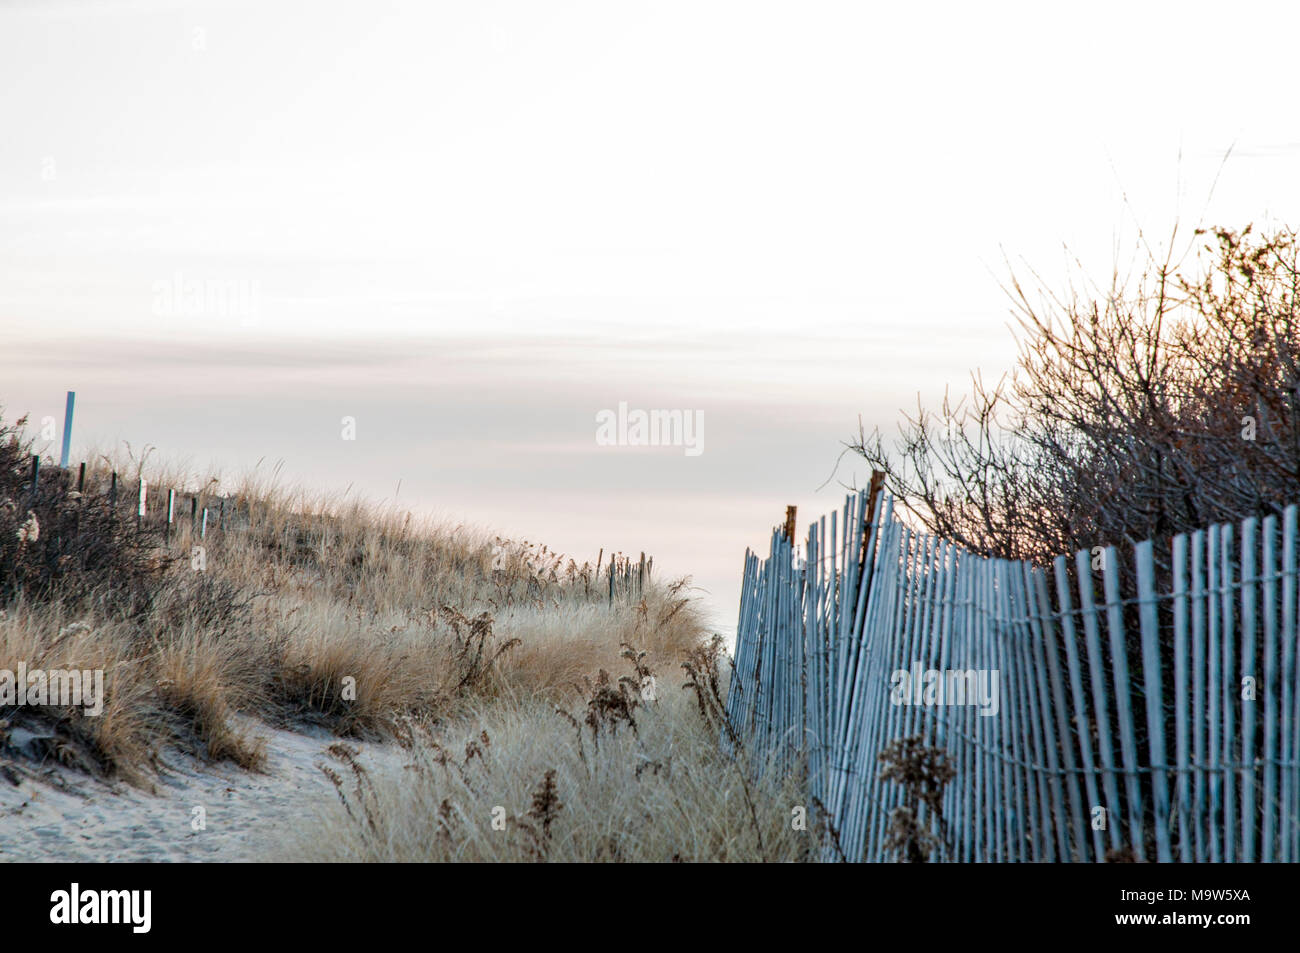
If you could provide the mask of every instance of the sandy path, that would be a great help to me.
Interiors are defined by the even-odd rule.
[[[323,799],[335,797],[333,787],[315,765],[329,761],[324,749],[340,740],[323,731],[288,732],[258,724],[254,732],[266,738],[268,762],[265,773],[251,773],[228,764],[210,765],[174,751],[165,759],[169,769],[154,782],[155,793],[118,783],[110,784],[63,767],[0,761],[0,861],[223,861],[264,859],[271,836],[282,836],[290,825],[310,825]],[[400,762],[400,748],[347,742],[363,750],[362,758],[369,766]],[[195,806],[204,808],[206,829],[194,830]]]

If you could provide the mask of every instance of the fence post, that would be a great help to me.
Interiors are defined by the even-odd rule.
[[[68,466],[70,450],[75,398],[75,391],[68,391],[67,393],[60,464],[61,469]]]
[[[173,520],[174,512],[175,490],[169,489],[168,494],[166,518],[166,524],[164,530],[164,539],[169,542],[171,527]]]
[[[857,619],[862,619],[870,594],[872,571],[873,546],[878,534],[872,530],[879,518],[880,509],[879,500],[883,490],[885,475],[883,471],[873,470],[867,494],[866,504],[862,519],[863,531],[859,559],[858,605],[854,614]]]
[[[80,465],[77,488],[77,492],[80,493],[84,492],[84,488],[86,472],[86,463],[82,462]]]
[[[866,511],[864,515],[864,525],[869,528],[864,534],[859,562],[863,565],[865,573],[871,536],[870,528],[876,519],[879,497],[883,489],[885,478],[885,472],[873,469],[869,485]]]
[[[37,493],[38,488],[40,465],[40,458],[38,454],[31,454],[31,470],[29,494],[33,502]]]

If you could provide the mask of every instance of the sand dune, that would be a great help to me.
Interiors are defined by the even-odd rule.
[[[167,752],[152,791],[93,778],[60,765],[0,760],[0,861],[84,861],[113,862],[232,861],[265,859],[272,840],[293,825],[312,824],[323,802],[335,797],[335,791],[315,765],[328,759],[324,751],[339,740],[323,730],[286,731],[259,725],[256,732],[267,739],[267,770],[256,774],[229,764],[207,764],[181,752]],[[369,763],[400,762],[401,751],[395,746],[350,742],[362,750]],[[205,821],[204,829],[194,829],[199,816]]]

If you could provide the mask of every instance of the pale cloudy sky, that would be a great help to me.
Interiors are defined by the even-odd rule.
[[[1300,16],[1292,4],[934,4],[695,2],[66,2],[0,3],[0,401],[7,414],[61,415],[65,390],[79,392],[75,445],[152,442],[167,456],[238,469],[281,458],[288,478],[329,491],[348,487],[411,507],[471,520],[590,559],[599,548],[652,552],[666,572],[693,574],[724,630],[733,626],[742,555],[796,502],[805,518],[837,504],[840,488],[823,486],[859,419],[892,427],[898,409],[964,384],[973,367],[997,375],[1012,361],[1002,252],[1060,280],[1068,246],[1100,277],[1131,247],[1136,221],[1155,237],[1200,215],[1226,150],[1235,144],[1207,210],[1210,222],[1300,221],[1300,116],[1292,106]],[[596,445],[595,414],[618,405],[703,412],[705,453]],[[256,298],[256,315],[158,308],[157,287],[179,280],[236,286]],[[340,417],[357,418],[357,441],[340,440]]]

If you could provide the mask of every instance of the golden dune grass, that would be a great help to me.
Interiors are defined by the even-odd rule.
[[[151,455],[142,470],[160,507],[168,485],[199,492],[210,513],[203,572],[193,570],[188,500],[181,498],[169,547],[149,557],[172,560],[148,603],[127,613],[103,599],[37,601],[21,598],[0,617],[0,668],[28,664],[105,669],[108,707],[100,719],[74,711],[41,714],[59,734],[61,758],[85,768],[148,784],[151,762],[167,745],[257,771],[266,761],[263,744],[249,724],[324,724],[341,736],[387,738],[401,742],[411,766],[398,775],[373,775],[343,740],[332,748],[335,764],[323,766],[340,797],[321,807],[316,828],[280,832],[273,856],[317,860],[797,860],[811,857],[818,821],[797,779],[757,770],[720,741],[718,705],[725,665],[681,583],[650,582],[642,598],[608,600],[608,588],[586,567],[541,547],[350,500],[324,499],[278,485],[272,472],[225,487],[214,476],[156,464]],[[138,459],[102,460],[89,472],[89,492],[103,492],[110,467],[122,474],[122,499],[132,499]],[[698,675],[708,658],[705,703],[687,680]],[[218,529],[216,514],[224,499],[226,527]]]
[[[135,776],[161,744],[179,744],[204,756],[257,768],[264,757],[257,742],[229,726],[236,711],[286,725],[299,718],[325,723],[341,734],[384,735],[401,718],[433,720],[455,716],[467,704],[499,696],[555,701],[572,692],[583,676],[618,664],[623,641],[645,646],[665,662],[690,650],[703,637],[695,610],[677,587],[652,584],[638,603],[620,599],[611,605],[591,566],[580,566],[543,548],[499,539],[481,530],[420,519],[403,511],[317,497],[277,485],[273,475],[253,474],[218,495],[220,481],[207,474],[187,477],[182,469],[147,458],[100,459],[88,470],[88,493],[105,492],[110,470],[117,469],[124,509],[134,497],[134,479],[147,478],[154,507],[163,507],[168,486],[178,489],[177,517],[168,547],[157,552],[174,560],[145,609],[126,617],[104,609],[105,600],[25,602],[0,617],[0,667],[49,657],[56,646],[69,666],[105,669],[112,713],[98,720],[60,714],[59,725],[88,738],[100,768]],[[210,510],[202,572],[194,571],[188,501],[190,491]],[[59,641],[56,633],[76,621],[79,637]],[[216,526],[221,499],[225,499],[225,531]]]
[[[699,717],[681,678],[666,679],[658,701],[636,709],[637,728],[576,728],[552,707],[539,701],[479,707],[451,731],[432,736],[417,735],[408,746],[410,764],[397,772],[372,774],[347,746],[336,746],[331,769],[341,797],[321,808],[311,829],[286,830],[268,854],[271,859],[301,861],[445,862],[633,862],[794,861],[810,859],[818,845],[815,814],[795,779],[751,780],[749,765],[724,753],[715,731]],[[806,830],[795,819],[807,817]]]

